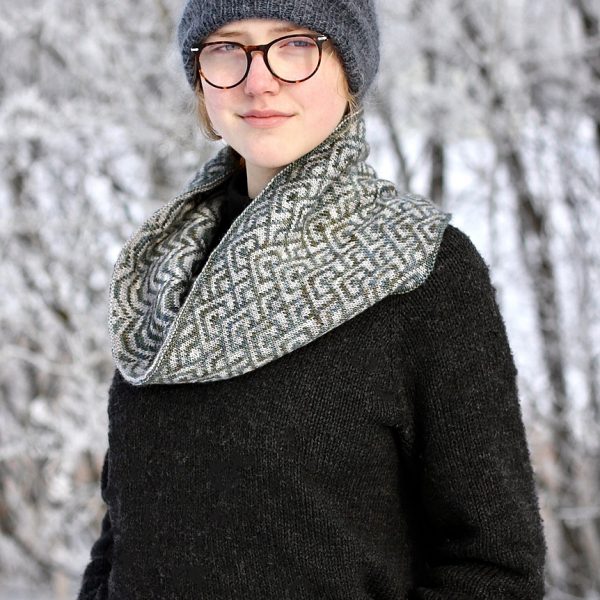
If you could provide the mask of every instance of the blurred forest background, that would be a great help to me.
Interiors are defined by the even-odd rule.
[[[201,138],[173,37],[183,0],[97,0],[89,2],[25,0],[4,3],[0,12],[0,395],[0,598],[73,599],[105,509],[100,498],[99,477],[107,441],[107,393],[113,370],[106,323],[109,277],[120,247],[146,216],[177,194],[202,162],[220,147]],[[600,4],[595,0],[380,0],[383,63],[376,88],[366,104],[372,165],[401,188],[426,195],[454,215],[452,222],[471,237],[489,264],[517,364],[522,404],[548,542],[547,599],[600,599],[600,269]],[[18,596],[19,586],[37,591]]]

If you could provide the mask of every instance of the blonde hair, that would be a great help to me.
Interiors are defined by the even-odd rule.
[[[206,107],[202,86],[202,80],[198,74],[195,89],[196,107],[196,111],[201,131],[208,140],[215,141],[222,139],[220,135],[215,130],[210,120]],[[342,91],[347,101],[347,106],[345,115],[355,113],[359,108],[359,103],[356,97],[350,89],[347,77],[343,70],[342,85]],[[343,65],[340,54],[334,45],[328,43],[332,55]]]

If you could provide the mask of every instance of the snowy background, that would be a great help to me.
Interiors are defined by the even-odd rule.
[[[106,318],[108,285],[112,267],[122,243],[148,215],[180,190],[198,166],[221,146],[202,139],[173,37],[182,0],[97,0],[90,2],[25,0],[3,3],[0,15],[0,334],[0,600],[73,600],[105,510],[99,494],[99,477],[107,441],[107,392],[112,373]],[[372,165],[401,188],[425,195],[453,214],[452,223],[467,232],[489,264],[517,364],[521,397],[549,547],[546,596],[551,599],[600,598],[600,381],[598,364],[600,347],[600,243],[600,7],[595,0],[379,0],[383,41],[381,73],[366,106]]]

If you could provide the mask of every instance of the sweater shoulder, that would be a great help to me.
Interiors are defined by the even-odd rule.
[[[496,290],[492,282],[489,266],[468,235],[454,225],[448,224],[445,229],[433,268],[426,280],[417,288],[408,293],[395,295],[392,301],[392,311],[398,323],[402,323],[421,332],[431,329],[446,331],[449,327],[451,322],[455,324],[462,323],[463,327],[475,326],[480,317],[502,321],[496,297]]]
[[[495,299],[496,290],[492,283],[490,269],[486,261],[469,236],[456,226],[448,224],[444,232],[432,271],[422,285],[415,290],[412,299],[408,293],[406,300],[421,301],[434,307],[440,304],[450,308],[454,305],[461,304],[469,300],[476,302],[488,297]]]
[[[401,355],[405,365],[411,365],[414,373],[419,377],[431,372],[431,362],[443,364],[451,370],[470,361],[473,369],[480,365],[483,373],[493,362],[497,367],[497,372],[502,371],[502,377],[514,377],[517,371],[509,340],[507,326],[498,302],[496,289],[491,279],[490,268],[468,235],[456,227],[448,224],[442,239],[433,270],[423,284],[409,293],[396,295],[387,306],[388,325],[394,336],[394,347]]]
[[[433,278],[448,278],[458,283],[462,277],[484,276],[489,278],[489,268],[485,260],[469,236],[455,225],[448,224],[444,232],[431,276]]]

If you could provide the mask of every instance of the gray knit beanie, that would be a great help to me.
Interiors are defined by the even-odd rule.
[[[374,4],[374,0],[188,0],[183,11],[177,32],[178,41],[188,82],[194,86],[194,60],[190,48],[202,42],[205,37],[228,22],[244,19],[259,18],[285,20],[326,35],[331,38],[341,55],[351,91],[360,100],[373,82],[379,66],[379,34]]]

